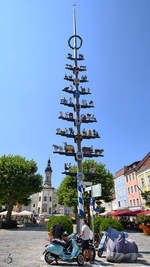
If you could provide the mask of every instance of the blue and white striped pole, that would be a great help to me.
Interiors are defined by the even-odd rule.
[[[94,207],[94,198],[92,196],[90,199],[90,204],[92,211]]]
[[[90,199],[91,214],[92,224],[93,239],[93,247],[95,244],[94,230],[94,218],[93,214],[94,208],[94,203],[93,190],[91,186],[91,195],[92,195]]]
[[[84,216],[84,208],[83,193],[83,185],[78,185],[78,215],[80,216]]]

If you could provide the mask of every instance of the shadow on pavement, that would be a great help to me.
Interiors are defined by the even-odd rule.
[[[146,266],[150,266],[150,262],[146,262],[148,261],[142,259],[138,259],[136,262],[136,264],[142,264]]]
[[[150,254],[150,251],[139,251],[140,254]]]
[[[73,262],[69,263],[71,262],[65,263],[67,262],[63,263],[65,262],[58,262],[58,265],[55,264],[57,263],[53,263],[50,265],[54,267],[55,266],[60,267],[58,266],[70,267],[75,266],[76,267],[79,265],[76,263],[71,263]],[[88,266],[90,267],[90,265],[86,264],[88,265],[83,265],[85,266],[89,267]],[[48,265],[47,264],[47,266],[48,266]]]
[[[110,267],[114,266],[114,263],[107,262],[96,260],[96,263],[99,263],[101,267],[102,266],[109,266],[107,267],[111,266]]]
[[[116,262],[113,263],[105,261],[106,262],[102,261],[104,262],[96,260],[96,262],[100,264],[100,266],[108,266],[109,267],[110,266],[111,267],[115,265],[116,267],[116,264],[119,264],[117,266],[120,264],[121,264],[122,267],[122,264],[125,264],[130,266],[131,263],[132,267],[134,263],[136,265],[137,264],[141,264],[141,267],[144,266],[150,266],[150,262],[145,261],[147,260],[142,259],[138,259],[137,261],[133,263],[134,262],[124,262],[122,261],[121,263],[115,263]]]
[[[20,227],[13,229],[6,229],[4,230],[13,231],[43,231],[47,232],[46,227],[36,226],[34,227]]]

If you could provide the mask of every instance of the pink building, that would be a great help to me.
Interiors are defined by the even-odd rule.
[[[136,173],[136,168],[139,162],[140,161],[137,161],[133,163],[132,164],[125,167],[125,180],[127,191],[128,200],[128,204],[130,209],[137,208],[135,209],[143,207],[142,206],[140,193],[138,187],[137,188],[138,183]]]

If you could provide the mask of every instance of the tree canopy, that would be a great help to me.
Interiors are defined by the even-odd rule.
[[[95,199],[95,200],[99,206],[100,205],[102,200],[106,201],[104,202],[110,202],[108,201],[112,200],[113,188],[114,183],[113,182],[113,176],[110,172],[110,171],[106,169],[105,164],[95,162],[94,160],[87,160],[83,162],[83,173],[89,173],[92,168],[94,167],[94,174],[85,176],[84,181],[87,181],[92,182],[93,186],[100,183],[102,187],[102,196],[98,198]],[[75,177],[71,176],[66,176],[60,185],[57,191],[58,203],[69,207],[73,207],[75,212],[77,211],[77,207],[78,203],[77,198],[77,182]],[[85,211],[89,211],[90,200],[90,196],[88,193],[84,193],[84,201]],[[71,168],[71,172],[76,173],[77,171],[76,165]]]
[[[150,207],[150,191],[144,191],[146,192],[142,192],[141,194],[146,203],[145,202],[146,206]]]
[[[0,204],[7,206],[8,213],[7,214],[7,219],[10,220],[11,218],[11,213],[14,205],[18,204],[22,204],[26,205],[28,204],[30,200],[30,196],[34,193],[40,192],[42,189],[42,176],[39,174],[37,174],[37,169],[38,171],[37,165],[34,160],[27,160],[24,158],[18,155],[14,156],[12,155],[5,156],[7,155],[5,155],[0,158]]]

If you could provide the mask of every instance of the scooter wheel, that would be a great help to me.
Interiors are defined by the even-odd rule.
[[[103,249],[99,249],[98,252],[98,256],[101,257],[103,253]]]
[[[45,255],[45,259],[46,263],[51,264],[52,264],[52,263],[54,260],[52,257],[50,252],[46,252]]]
[[[77,257],[77,262],[79,266],[83,266],[84,264],[84,259],[82,254],[80,253]]]

